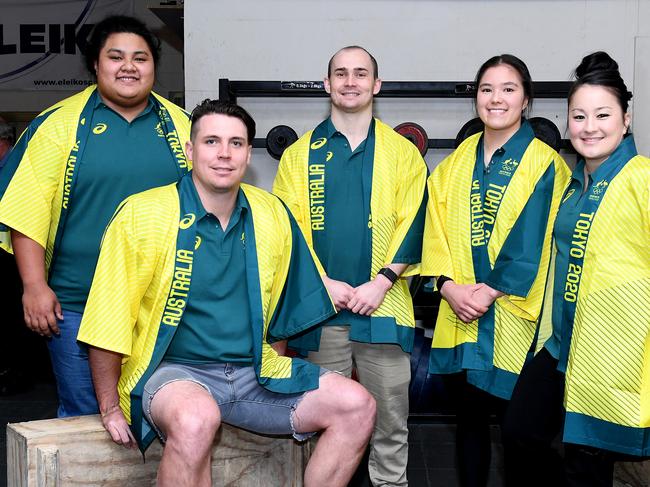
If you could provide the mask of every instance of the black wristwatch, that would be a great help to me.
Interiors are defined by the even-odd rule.
[[[392,270],[390,268],[384,267],[379,270],[377,274],[379,275],[380,274],[384,276],[390,280],[393,285],[398,279],[400,277]]]
[[[442,275],[440,275],[436,280],[436,287],[439,292],[444,284],[449,281],[453,281],[452,279],[446,276]]]

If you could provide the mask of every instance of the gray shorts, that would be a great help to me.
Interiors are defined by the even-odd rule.
[[[155,424],[151,416],[151,403],[154,396],[165,385],[177,381],[192,381],[205,388],[212,396],[219,406],[222,422],[244,429],[258,433],[276,435],[292,435],[297,441],[303,441],[313,436],[316,432],[299,433],[295,431],[293,423],[294,411],[307,392],[291,394],[276,393],[267,390],[259,384],[253,367],[234,364],[214,364],[192,365],[162,362],[144,386],[142,405],[144,415],[164,443],[166,437]],[[321,376],[329,371],[321,368]]]

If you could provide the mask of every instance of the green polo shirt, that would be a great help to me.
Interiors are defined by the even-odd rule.
[[[367,138],[352,150],[346,137],[335,128],[332,121],[328,118],[328,149],[333,153],[327,164],[325,175],[325,213],[327,217],[324,231],[314,233],[314,248],[329,278],[346,282],[355,287],[368,281],[371,267],[371,237],[368,225],[370,200],[364,197],[362,171],[364,160],[371,165],[374,158],[374,119],[369,128]]]
[[[328,149],[333,154],[327,162],[325,174],[325,213],[327,217],[324,231],[313,233],[314,249],[328,276],[333,279],[346,282],[354,287],[361,285],[370,279],[372,237],[368,222],[370,214],[370,190],[364,194],[363,181],[363,167],[371,167],[374,159],[375,131],[375,123],[373,118],[368,130],[367,138],[352,150],[346,137],[336,129],[331,120],[327,120],[327,129]],[[343,310],[333,317],[327,324],[348,324],[353,326],[357,322],[366,323],[370,318]]]
[[[551,205],[553,184],[555,175],[554,165],[552,163],[537,183],[534,190],[509,233],[492,267],[477,269],[477,282],[483,282],[505,294],[526,297],[536,278],[536,274],[529,271],[533,262],[539,265],[547,226],[547,218],[540,218],[541,215],[547,216]],[[487,166],[484,163],[483,137],[477,145],[476,172],[479,181],[482,199],[485,200],[485,192],[491,183],[499,185],[501,179],[499,173],[510,170],[513,164],[519,164],[535,135],[528,121],[523,120],[520,128],[502,147],[496,150]]]
[[[555,223],[553,236],[556,249],[554,282],[553,289],[553,308],[552,313],[553,335],[545,342],[545,347],[554,358],[558,359],[560,352],[563,307],[564,285],[568,269],[569,253],[575,224],[581,211],[583,199],[589,193],[594,181],[590,175],[587,191],[583,192],[584,184],[584,160],[580,160],[576,166],[562,204],[558,212]]]
[[[147,106],[140,115],[130,122],[103,103],[98,94],[90,122],[91,128],[85,149],[77,164],[77,178],[74,198],[71,202],[59,248],[50,271],[49,283],[64,309],[82,313],[84,309],[98,257],[102,235],[116,208],[128,196],[155,187],[171,183],[179,179],[177,166],[163,133],[158,126],[159,120],[151,96]]]
[[[565,304],[564,295],[570,257],[569,253],[572,245],[575,226],[583,209],[584,198],[588,198],[592,193],[594,183],[603,180],[603,175],[611,170],[611,166],[627,161],[637,154],[632,137],[627,137],[617,148],[593,173],[588,176],[587,187],[584,191],[585,179],[584,169],[585,165],[584,159],[579,160],[572,174],[572,178],[563,198],[555,222],[553,236],[556,252],[554,273],[552,319],[553,334],[545,343],[545,347],[554,358],[559,359],[562,340],[570,339],[572,331],[573,323],[567,323],[564,316],[564,308]],[[566,370],[566,363],[560,363],[557,369],[563,372]]]
[[[188,201],[182,201],[181,206],[196,215],[197,239],[200,243],[194,254],[192,278],[186,309],[172,341],[163,359],[171,362],[191,364],[224,363],[228,362],[251,364],[253,359],[253,341],[245,263],[245,239],[244,224],[249,215],[249,207],[241,188],[238,193],[235,207],[225,230],[216,217],[205,210],[196,191],[191,176],[182,179],[182,184],[191,185],[191,191],[180,191]]]

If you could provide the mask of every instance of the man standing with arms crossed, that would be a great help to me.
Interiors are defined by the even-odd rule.
[[[359,384],[300,359],[281,356],[284,340],[311,327],[333,314],[332,305],[299,229],[277,197],[241,182],[250,161],[255,124],[249,114],[237,105],[206,99],[192,114],[191,141],[186,144],[187,155],[193,162],[193,170],[175,184],[157,188],[129,197],[118,209],[106,231],[78,339],[90,345],[89,359],[103,424],[115,442],[144,450],[156,433],[166,442],[157,476],[159,486],[209,487],[212,444],[221,422],[266,434],[292,434],[300,441],[321,430],[322,434],[305,471],[305,487],[346,486],[363,454],[374,423],[375,401]]]
[[[323,280],[339,313],[322,326],[289,344],[308,354],[309,361],[350,376],[355,365],[359,380],[375,397],[377,404],[377,422],[370,445],[369,474],[374,486],[405,486],[408,455],[408,390],[410,379],[409,353],[412,348],[414,332],[413,306],[406,281],[399,278],[415,274],[420,260],[425,203],[426,165],[415,146],[372,115],[373,97],[381,88],[376,60],[363,47],[349,46],[340,50],[331,58],[324,83],[331,100],[331,116],[312,131],[308,132],[284,152],[274,184],[273,190],[289,207],[318,259]]]

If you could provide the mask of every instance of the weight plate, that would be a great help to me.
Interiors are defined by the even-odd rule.
[[[456,137],[454,147],[458,148],[461,143],[467,138],[479,132],[483,131],[484,125],[480,118],[476,117],[477,118],[472,119],[464,124],[459,131]]]
[[[407,122],[400,124],[393,129],[397,132],[412,142],[417,148],[423,157],[425,155],[428,149],[428,137],[426,131],[419,125],[412,122]]]
[[[560,131],[552,121],[542,117],[534,117],[529,120],[536,137],[557,151],[560,150],[562,140]]]
[[[284,125],[279,125],[272,128],[268,133],[266,139],[266,148],[268,152],[274,159],[279,160],[286,148],[298,139],[298,135],[291,127]]]

